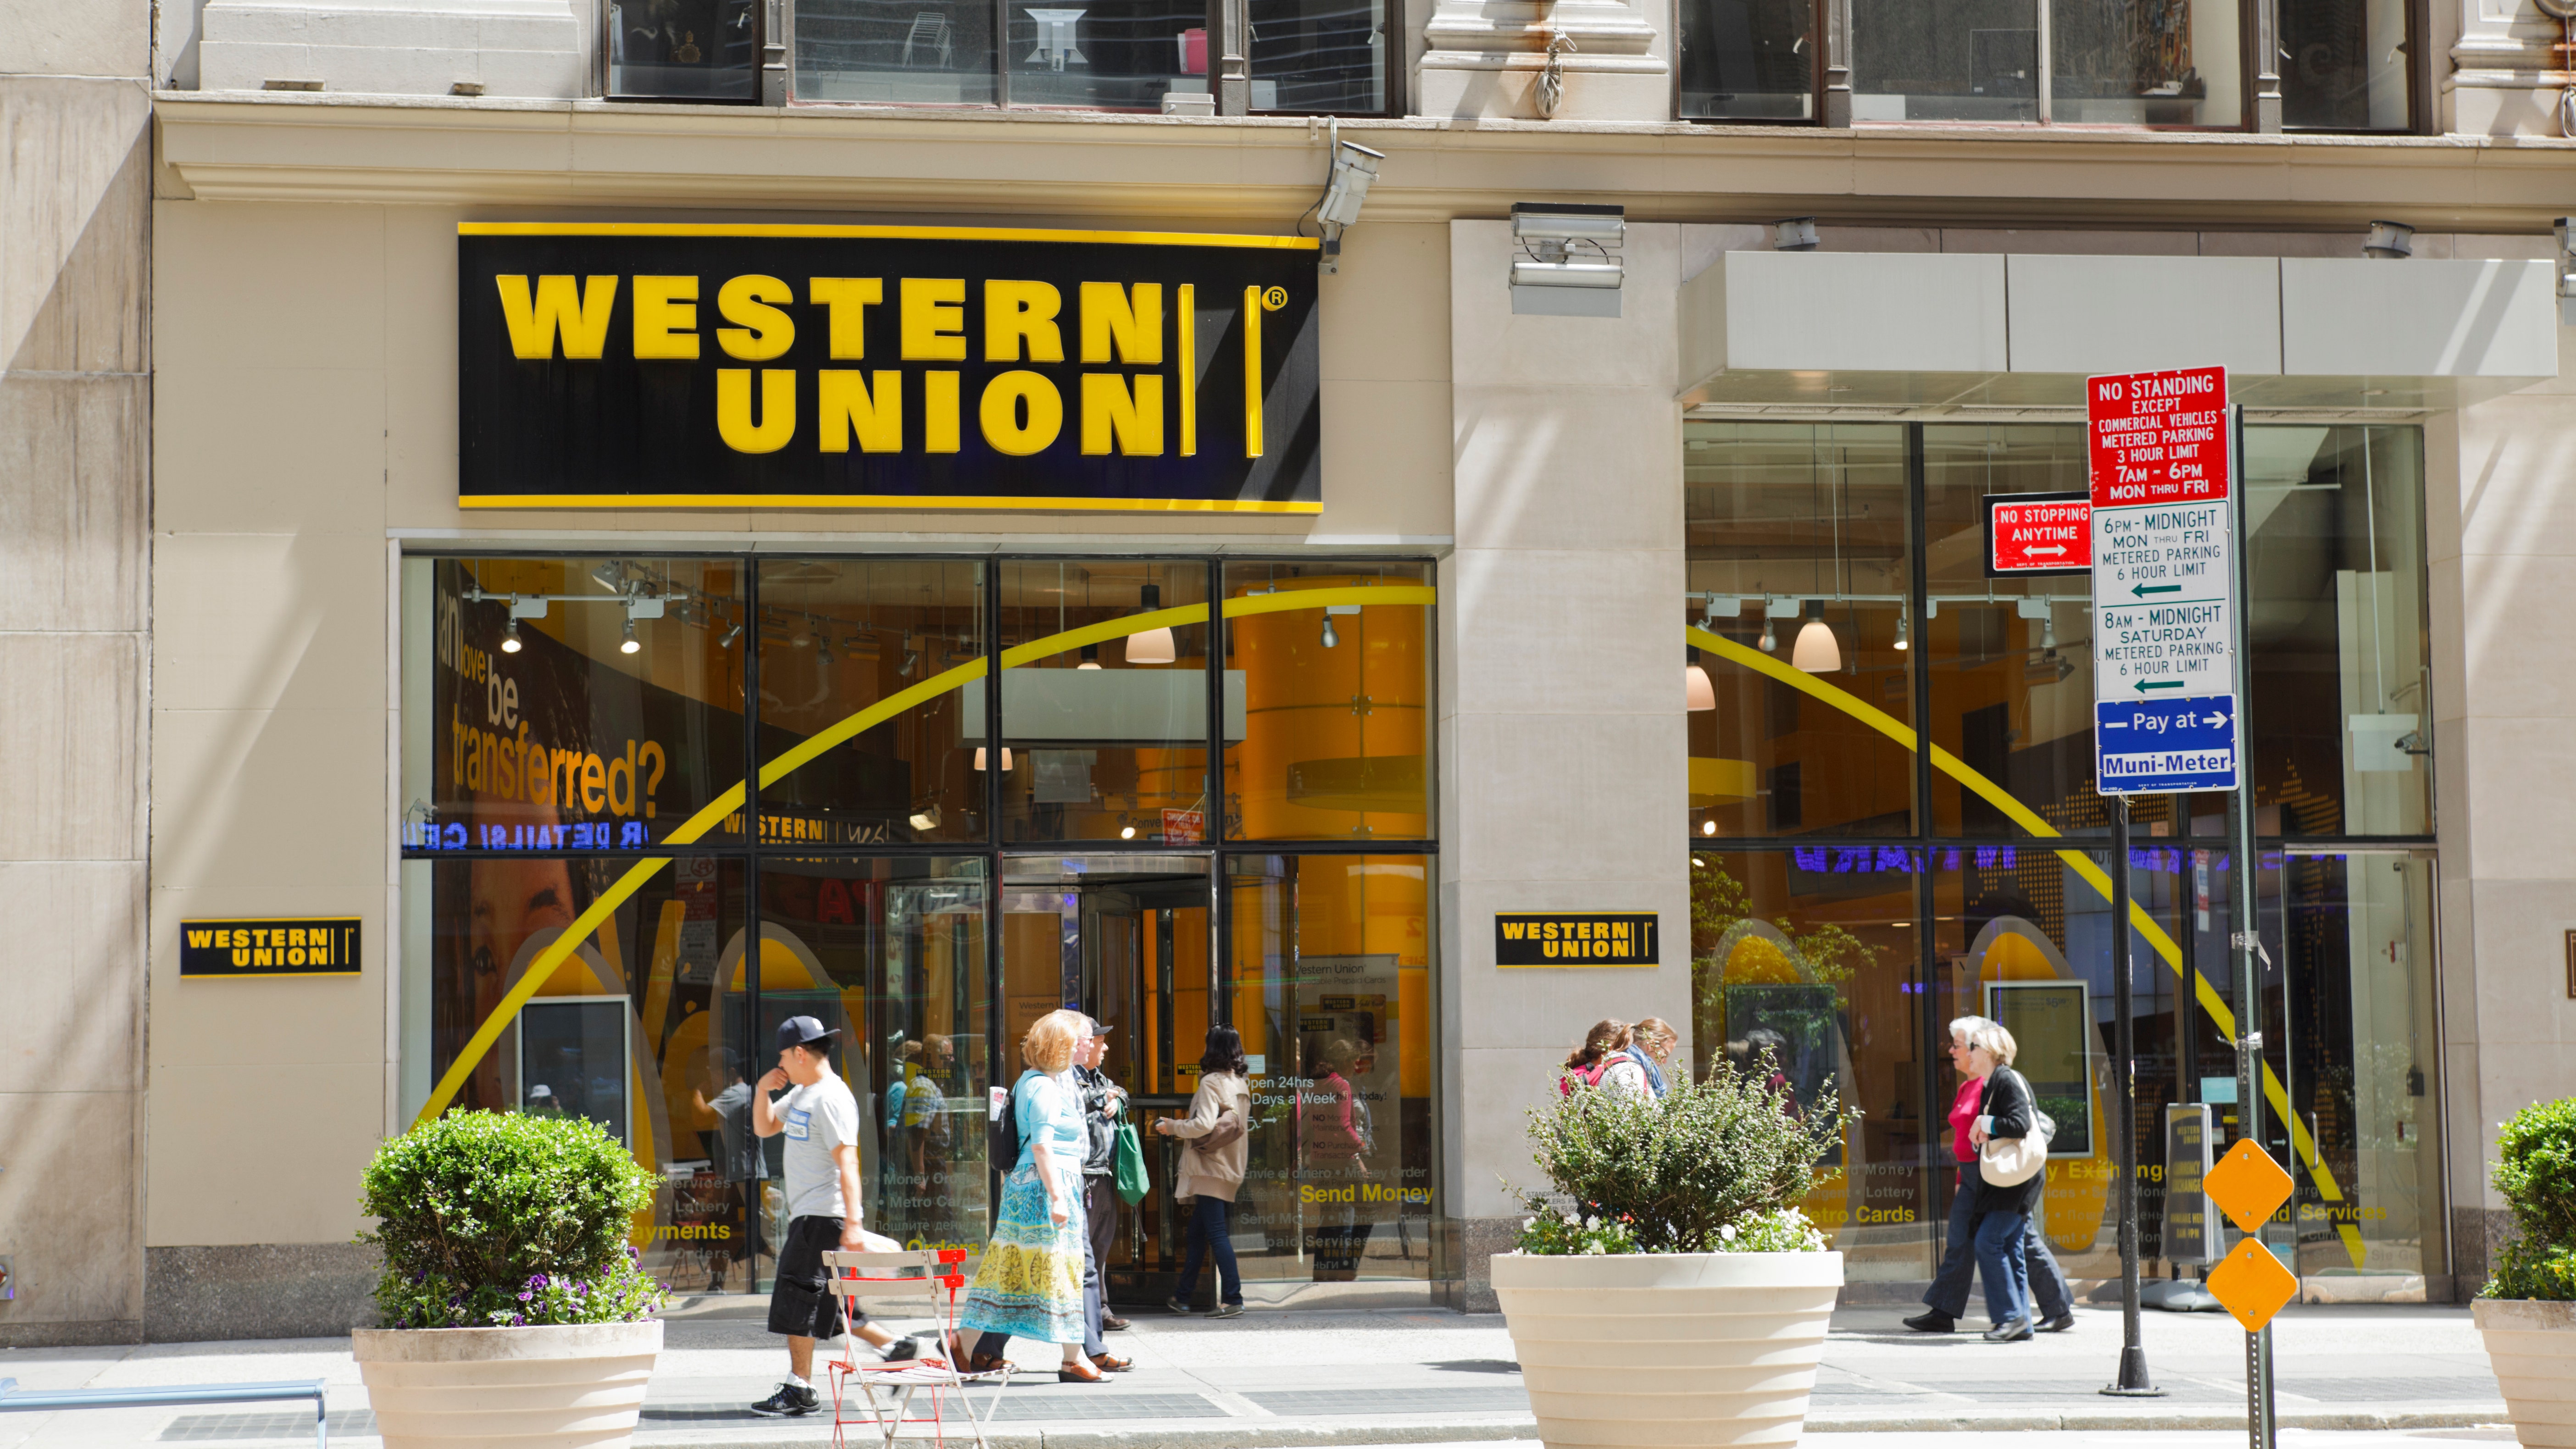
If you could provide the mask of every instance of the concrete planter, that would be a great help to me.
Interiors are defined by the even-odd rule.
[[[1519,1358],[1542,1440],[1552,1449],[1592,1446],[1794,1445],[1798,1441],[1844,1267],[1839,1252],[1566,1256],[1497,1255],[1490,1260],[1491,1279]]]
[[[507,1444],[514,1449],[617,1449],[629,1445],[663,1336],[662,1322],[646,1322],[505,1328],[352,1331],[352,1344],[386,1449],[446,1449]]]
[[[2531,1449],[2576,1449],[2576,1303],[2538,1300],[2496,1300],[2480,1298],[2472,1302],[2473,1319],[2482,1337],[2520,1443]]]

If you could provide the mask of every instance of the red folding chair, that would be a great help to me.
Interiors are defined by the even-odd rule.
[[[843,1308],[840,1356],[829,1364],[832,1387],[835,1449],[845,1449],[844,1425],[872,1423],[890,1449],[917,1395],[927,1389],[933,1440],[944,1445],[943,1403],[951,1396],[962,1406],[977,1449],[989,1449],[985,1434],[1012,1372],[1008,1361],[978,1374],[955,1362],[950,1347],[958,1341],[958,1296],[965,1282],[963,1248],[890,1252],[825,1252],[829,1289]],[[858,1362],[854,1335],[847,1330],[854,1299],[923,1297],[938,1328],[938,1347],[915,1360]],[[977,1414],[969,1389],[989,1388],[982,1414]]]

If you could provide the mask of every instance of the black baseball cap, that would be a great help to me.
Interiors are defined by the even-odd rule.
[[[826,1029],[816,1017],[800,1015],[789,1018],[780,1024],[777,1031],[777,1041],[780,1049],[810,1045],[837,1037],[841,1033],[836,1029]]]

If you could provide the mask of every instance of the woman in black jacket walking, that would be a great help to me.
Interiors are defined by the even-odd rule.
[[[2023,1242],[2046,1182],[2043,1171],[2012,1185],[1990,1183],[1980,1163],[1970,1165],[1977,1171],[1975,1251],[1992,1329],[1984,1335],[1989,1341],[2014,1342],[2030,1339],[2034,1332]],[[1970,1141],[1981,1149],[1989,1140],[2026,1138],[2036,1127],[2036,1103],[2027,1080],[2009,1066],[2018,1048],[2008,1029],[1988,1021],[1971,1033],[1969,1073],[1987,1078],[1978,1114],[1970,1130]]]

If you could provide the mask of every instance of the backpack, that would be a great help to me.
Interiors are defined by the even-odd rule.
[[[1006,1174],[1015,1168],[1021,1154],[1021,1142],[1016,1110],[1016,1082],[1011,1088],[1002,1090],[997,1098],[993,1114],[988,1121],[988,1161],[994,1169]]]
[[[1576,1080],[1586,1086],[1597,1087],[1614,1062],[1614,1058],[1607,1056],[1588,1067],[1567,1069],[1560,1077],[1557,1085],[1561,1096],[1572,1096]]]

